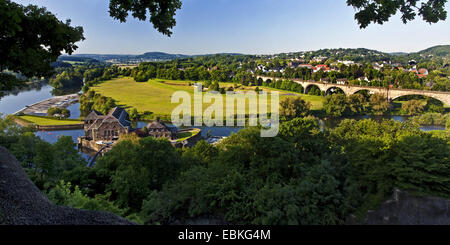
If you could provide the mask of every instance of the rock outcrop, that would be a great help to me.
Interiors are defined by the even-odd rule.
[[[408,192],[395,189],[393,195],[392,199],[385,202],[381,206],[377,211],[369,211],[364,224],[371,225],[450,225],[450,213],[449,209],[450,205],[450,200],[435,197],[410,195]]]
[[[7,149],[0,147],[0,224],[9,225],[132,225],[133,223],[121,217],[105,212],[81,210],[73,208],[54,205],[50,202],[28,177],[26,173],[17,160]]]

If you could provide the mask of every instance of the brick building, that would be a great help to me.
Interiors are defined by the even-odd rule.
[[[120,135],[129,133],[133,130],[131,124],[128,113],[123,108],[119,107],[115,107],[106,115],[94,110],[85,118],[84,127],[85,135],[86,139],[90,140],[99,141],[113,141],[118,140]]]
[[[153,137],[155,138],[159,138],[163,137],[168,139],[171,140],[175,140],[177,137],[177,129],[174,127],[170,127],[165,124],[162,121],[156,120],[147,125],[148,133],[148,135]]]

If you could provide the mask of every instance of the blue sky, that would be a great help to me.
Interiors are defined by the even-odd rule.
[[[141,22],[129,17],[128,23],[121,23],[111,18],[108,12],[108,0],[12,0],[22,4],[34,4],[46,7],[60,19],[71,19],[73,24],[83,26],[86,40],[78,43],[79,49],[74,53],[121,54],[139,54],[151,51],[160,51],[170,53],[199,54],[229,52],[251,54],[272,54],[276,53],[315,50],[325,48],[356,48],[363,47],[388,52],[415,52],[435,45],[450,44],[450,20],[430,25],[419,19],[404,25],[398,16],[391,18],[390,22],[380,25],[373,25],[361,30],[354,19],[354,8],[346,6],[346,0],[182,0],[183,5],[176,15],[177,24],[171,37],[167,37],[157,32],[149,21]]]

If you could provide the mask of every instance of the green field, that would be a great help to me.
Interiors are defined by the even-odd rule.
[[[69,61],[65,60],[62,62],[68,63],[72,65],[81,65],[85,64],[85,62],[79,61]]]
[[[137,109],[139,113],[150,111],[157,115],[170,115],[173,109],[177,107],[180,104],[171,104],[171,97],[175,91],[183,91],[187,92],[191,95],[192,113],[194,104],[193,101],[194,90],[192,86],[189,86],[189,83],[193,84],[193,81],[177,81],[158,79],[154,79],[147,82],[136,82],[131,77],[119,78],[104,82],[90,89],[105,96],[113,98],[120,105],[126,107],[132,107]],[[300,96],[307,101],[311,102],[312,106],[312,109],[318,109],[322,107],[323,98],[319,96],[315,96],[305,95],[287,91],[280,91],[280,100],[286,97]],[[220,87],[228,87],[233,84],[228,83],[221,83]],[[203,111],[212,104],[203,103]],[[226,111],[226,101],[224,97],[223,101],[224,105],[224,114]],[[268,112],[270,112],[270,96],[269,94],[268,103]],[[254,90],[254,88],[244,87],[243,91],[248,90]],[[275,90],[268,88],[262,88],[266,91],[270,92]],[[248,114],[248,104],[246,107],[246,111]]]
[[[82,124],[83,122],[78,120],[62,119],[61,120],[54,118],[39,116],[25,115],[23,116],[18,116],[18,118],[29,123],[35,124],[41,126],[56,126],[67,125]]]
[[[199,132],[200,134],[200,129],[197,129],[195,128],[191,130],[190,131],[178,133],[178,137],[177,142],[181,142],[190,138],[198,134]]]

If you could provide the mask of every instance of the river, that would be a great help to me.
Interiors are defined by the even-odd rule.
[[[0,113],[4,115],[14,113],[31,104],[53,97],[52,90],[54,89],[49,85],[44,84],[44,85],[14,93],[9,94],[0,98]],[[84,135],[83,130],[66,130],[64,131],[39,131],[35,134],[47,142],[53,143],[57,141],[57,139],[63,135],[72,137],[75,143],[78,137]],[[228,136],[232,133],[235,133],[242,129],[241,127],[197,127],[202,129],[202,134],[205,138],[209,131],[211,136]],[[359,119],[371,118],[375,120],[388,119],[393,119],[399,121],[405,121],[409,117],[399,116],[361,116],[352,118]],[[79,102],[68,107],[71,113],[70,119],[71,118],[75,119],[80,117]],[[331,119],[329,120],[322,120],[321,123],[322,127],[327,128],[333,128],[343,119]],[[425,131],[436,130],[445,130],[445,126],[425,126],[421,129]],[[148,123],[145,122],[139,122],[137,127],[142,127]],[[84,157],[88,157],[87,155],[83,153]]]

